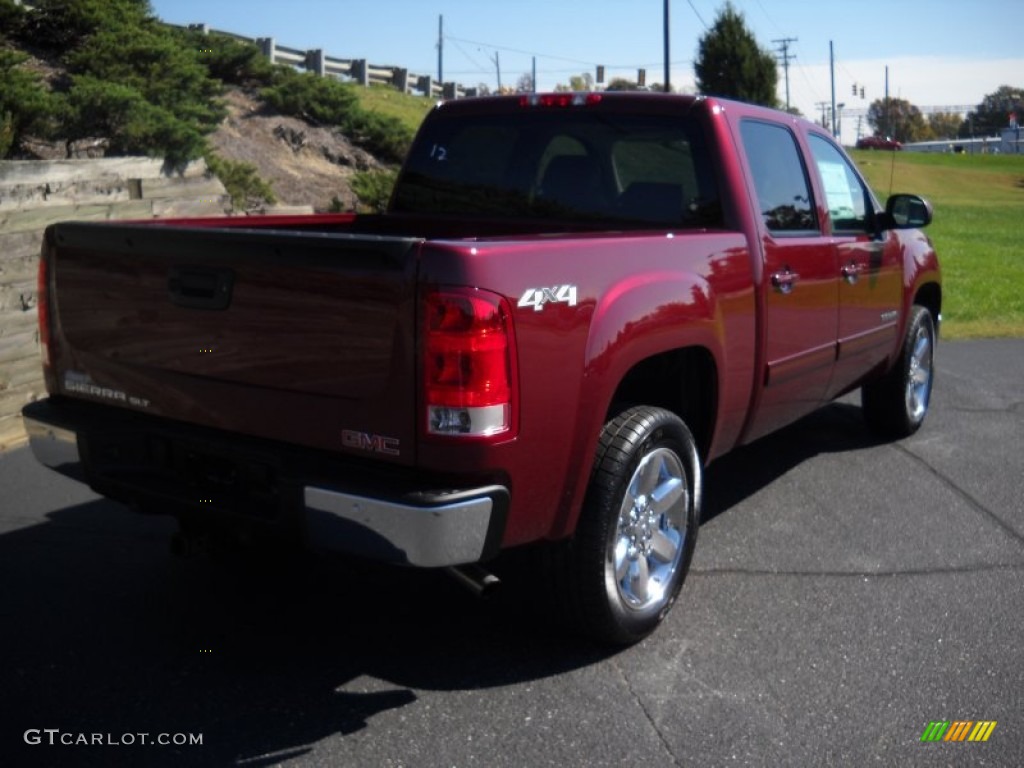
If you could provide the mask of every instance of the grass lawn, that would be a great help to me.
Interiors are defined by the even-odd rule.
[[[885,200],[890,191],[918,193],[931,200],[936,216],[926,232],[934,242],[943,270],[943,335],[949,338],[1024,336],[1024,156],[928,154],[855,151],[851,154],[880,199]]]

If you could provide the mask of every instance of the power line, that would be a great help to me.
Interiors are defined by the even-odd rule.
[[[467,51],[460,44],[457,39],[452,38],[448,38],[455,46],[462,55],[478,68],[478,71],[483,72],[490,72],[490,66],[485,67],[478,61]],[[455,74],[451,72],[448,74]]]
[[[693,11],[704,28],[709,29],[707,24],[695,6],[692,0],[687,0],[688,4]]]
[[[497,45],[489,43],[447,36],[446,39],[452,41],[457,41],[473,45],[482,46],[496,50],[516,53],[529,56],[576,63],[590,67],[596,66],[596,62],[586,61],[566,57],[550,55],[538,52]]]

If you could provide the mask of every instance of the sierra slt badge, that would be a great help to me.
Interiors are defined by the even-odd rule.
[[[362,432],[354,430],[342,430],[342,442],[345,447],[386,455],[395,456],[400,456],[400,440],[396,438]]]
[[[63,384],[63,389],[68,392],[101,398],[106,400],[124,403],[138,408],[148,408],[151,400],[130,395],[121,390],[97,385],[88,374],[76,371],[70,370],[65,373]]]

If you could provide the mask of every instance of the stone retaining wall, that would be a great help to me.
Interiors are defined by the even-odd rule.
[[[130,157],[110,159],[0,162],[0,450],[25,439],[19,411],[24,405],[46,394],[42,383],[36,310],[37,268],[43,231],[47,225],[60,221],[161,218],[223,215],[230,207],[230,199],[219,180],[208,174],[204,161],[193,162],[181,172],[169,171],[160,159]]]

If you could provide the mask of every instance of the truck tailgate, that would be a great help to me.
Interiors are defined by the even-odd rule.
[[[155,415],[319,448],[376,454],[393,462],[412,463],[416,429],[415,278],[418,239],[278,230],[187,228],[161,226],[66,223],[52,227],[52,308],[58,382],[61,393],[142,410]]]

